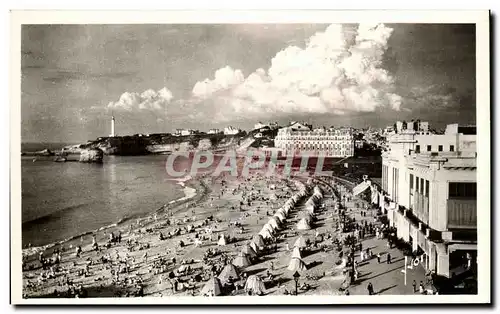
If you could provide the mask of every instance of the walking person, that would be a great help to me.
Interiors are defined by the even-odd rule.
[[[373,295],[374,293],[374,291],[372,283],[371,282],[369,283],[368,284],[367,288],[369,295]]]
[[[389,252],[387,255],[387,264],[391,264],[391,255]]]
[[[379,253],[378,252],[377,257],[378,264],[380,264],[381,260],[381,254]]]
[[[424,285],[422,281],[420,281],[419,290],[420,293],[423,294],[424,294],[425,288],[424,290]]]
[[[413,292],[415,293],[417,290],[417,286],[416,288],[417,284],[415,280],[414,279],[412,284],[413,288]]]

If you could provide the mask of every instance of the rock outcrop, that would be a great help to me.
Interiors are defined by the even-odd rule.
[[[99,149],[82,149],[80,153],[80,157],[79,161],[81,162],[96,163],[101,163],[103,159],[103,151]]]

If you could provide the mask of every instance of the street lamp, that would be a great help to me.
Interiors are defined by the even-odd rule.
[[[297,270],[293,275],[293,276],[295,283],[295,295],[298,295],[298,283],[300,276],[300,275]]]

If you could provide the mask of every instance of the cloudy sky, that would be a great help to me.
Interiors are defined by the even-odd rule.
[[[397,120],[419,118],[438,128],[448,123],[475,123],[475,25],[390,24],[366,25],[286,24],[273,25],[241,24],[237,25],[32,25],[22,27],[22,142],[79,142],[108,135],[110,131],[109,121],[112,114],[116,117],[118,134],[169,132],[177,128],[193,128],[206,131],[210,128],[231,125],[249,130],[257,121],[276,121],[303,120],[319,125],[385,126]]]

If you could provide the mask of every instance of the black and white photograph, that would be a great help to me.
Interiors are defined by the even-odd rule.
[[[300,304],[489,303],[490,299],[490,151],[489,11],[400,12],[366,11],[347,15],[339,11],[271,12],[248,15],[197,11],[187,12],[140,13],[133,23],[127,21],[134,12],[88,12],[71,19],[71,12],[17,13],[11,14],[13,28],[11,128],[11,302],[15,304]]]

